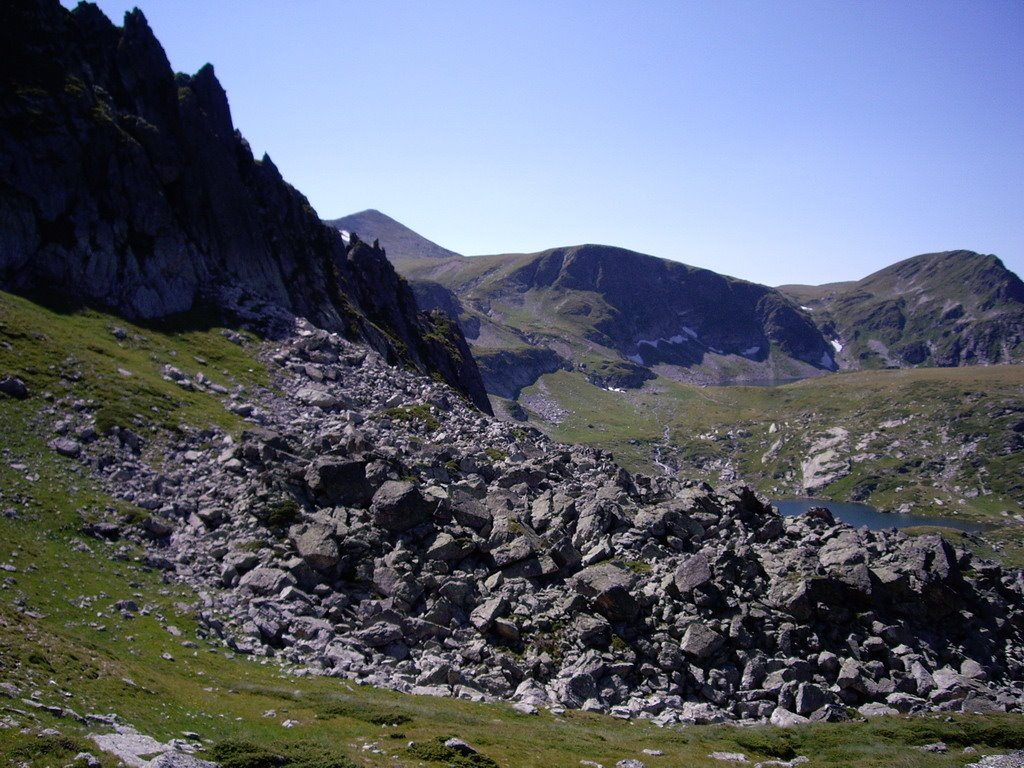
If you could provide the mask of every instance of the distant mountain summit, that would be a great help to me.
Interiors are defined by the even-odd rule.
[[[1024,284],[996,258],[962,250],[916,256],[857,281],[819,286],[791,285],[773,288],[620,248],[587,244],[527,254],[463,257],[438,246],[379,212],[368,211],[332,221],[335,226],[378,239],[399,271],[411,280],[419,302],[456,318],[470,341],[489,392],[512,399],[541,376],[563,369],[582,373],[590,382],[606,388],[635,388],[658,376],[696,383],[719,384],[783,381],[847,369],[928,365],[951,366],[1024,361]]]
[[[1024,362],[1024,283],[996,257],[963,250],[919,255],[880,270],[859,281],[821,286],[783,286],[779,289],[811,310],[811,315],[826,335],[836,340],[840,364],[849,368],[900,367],[923,365],[948,366]]]
[[[702,382],[769,381],[810,376],[836,369],[832,347],[806,312],[778,290],[620,248],[588,244],[527,254],[398,261],[397,268],[412,281],[420,302],[457,316],[473,348],[490,392],[510,397],[545,373],[563,368],[580,370],[592,381],[606,387],[635,387],[657,375]]]
[[[192,76],[174,73],[161,46],[140,10],[126,14],[123,27],[116,27],[94,4],[82,3],[69,12],[55,0],[9,0],[0,6],[0,222],[0,289],[103,306],[130,318],[151,319],[191,312],[201,306],[220,309],[231,304],[228,295],[266,302],[373,345],[390,360],[439,374],[468,394],[481,409],[490,410],[479,373],[459,330],[444,317],[420,314],[412,293],[378,249],[357,240],[347,245],[335,229],[321,223],[306,198],[285,181],[268,155],[258,160],[233,124],[226,95],[209,64]]]
[[[404,225],[379,211],[372,209],[325,222],[344,233],[354,233],[364,240],[370,241],[377,240],[386,247],[387,256],[393,264],[422,259],[446,259],[458,257],[457,253],[442,247],[420,235]]]

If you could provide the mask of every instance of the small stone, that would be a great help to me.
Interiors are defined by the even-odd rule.
[[[478,752],[466,742],[461,739],[453,737],[448,739],[444,742],[444,746],[454,750],[464,755],[476,754]]]
[[[616,763],[616,768],[646,768],[646,764],[641,761],[636,759],[624,759],[626,760],[621,760]]]
[[[53,439],[47,445],[59,454],[69,458],[77,458],[81,452],[81,446],[76,440],[64,437]]]
[[[9,397],[20,400],[28,398],[29,394],[27,387],[23,381],[19,378],[8,376],[0,379],[0,392]]]
[[[719,751],[709,753],[709,758],[716,760],[725,762],[744,763],[749,761],[744,753],[738,753]]]

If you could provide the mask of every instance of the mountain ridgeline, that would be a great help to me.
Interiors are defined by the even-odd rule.
[[[369,211],[333,221],[335,227],[382,240],[396,268],[412,280],[419,302],[457,317],[476,354],[489,392],[511,399],[542,375],[564,368],[582,371],[593,383],[606,387],[636,387],[657,375],[708,383],[799,378],[836,370],[832,345],[807,312],[778,290],[663,259],[603,245],[583,245],[540,252],[468,258],[438,253],[435,243],[410,239],[407,230],[376,211]],[[396,245],[385,239],[393,233],[401,236]]]
[[[659,376],[701,384],[731,384],[804,378],[842,369],[1011,363],[1024,361],[1024,284],[996,258],[962,250],[917,256],[853,282],[816,286],[791,285],[771,288],[624,249],[595,245],[551,249],[537,254],[463,257],[445,250],[374,210],[331,221],[334,226],[381,239],[397,269],[411,279],[420,303],[457,317],[476,354],[489,392],[512,399],[542,375],[562,369],[579,370],[600,387],[629,388]]]
[[[838,357],[845,368],[903,367],[921,365],[949,366],[1024,362],[1024,283],[995,256],[961,250],[915,256],[879,271],[859,281],[821,286],[784,286],[780,289],[812,310],[821,327],[841,339],[844,346]]]
[[[477,368],[457,327],[439,315],[421,314],[406,283],[397,276],[381,250],[356,240],[347,245],[337,231],[321,222],[304,196],[285,182],[268,155],[257,161],[233,124],[226,95],[209,64],[192,76],[173,73],[164,51],[139,10],[127,13],[122,28],[112,24],[95,5],[84,3],[69,12],[55,0],[17,0],[3,4],[0,42],[5,52],[0,65],[0,211],[0,288],[38,297],[61,298],[111,309],[130,318],[155,319],[195,312],[202,307],[229,308],[264,301],[371,344],[389,359],[442,375],[487,412],[490,408]]]

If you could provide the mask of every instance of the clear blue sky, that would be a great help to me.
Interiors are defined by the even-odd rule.
[[[193,72],[210,60],[228,94],[235,121],[258,155],[265,151],[325,219],[376,207],[444,246],[466,254],[531,251],[583,242],[610,243],[769,284],[853,279],[917,253],[962,248],[997,254],[1018,274],[1024,273],[1024,3],[1019,0],[666,1],[385,1],[100,0],[99,6],[118,23],[135,3],[143,9],[176,70]]]

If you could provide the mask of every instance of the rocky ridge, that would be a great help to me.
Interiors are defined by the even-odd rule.
[[[837,363],[846,368],[985,365],[1024,362],[1024,283],[995,256],[960,250],[918,255],[892,265],[855,282],[816,286],[781,286],[779,290],[807,307],[824,334],[835,341]]]
[[[276,657],[295,674],[331,675],[416,693],[514,701],[519,709],[573,707],[655,719],[660,723],[767,720],[780,725],[847,718],[852,706],[865,715],[896,712],[1021,710],[1024,678],[1024,581],[1021,574],[975,558],[938,537],[850,529],[822,509],[798,518],[783,518],[746,488],[717,492],[702,484],[628,474],[601,450],[553,444],[537,432],[491,419],[465,405],[446,385],[389,366],[377,352],[299,320],[292,336],[264,350],[274,374],[274,390],[218,395],[253,424],[238,443],[216,430],[175,436],[140,437],[138,426],[126,424],[98,436],[87,410],[60,412],[53,450],[87,465],[122,499],[151,512],[140,526],[111,520],[88,527],[94,537],[135,539],[147,547],[147,563],[196,588],[203,624],[239,653]],[[180,371],[167,370],[168,378],[202,388]]]
[[[0,7],[0,46],[5,51],[0,71],[0,287],[20,294],[97,305],[129,318],[151,319],[221,310],[225,291],[241,292],[313,319],[319,325],[369,343],[390,359],[443,375],[487,412],[491,411],[481,378],[458,327],[440,316],[420,313],[408,285],[397,276],[381,249],[355,240],[347,245],[337,231],[321,222],[305,197],[285,181],[268,155],[257,160],[233,123],[227,97],[209,64],[193,75],[175,74],[143,14],[137,9],[126,14],[123,27],[116,27],[96,6],[85,2],[69,12],[55,0],[13,0]]]

